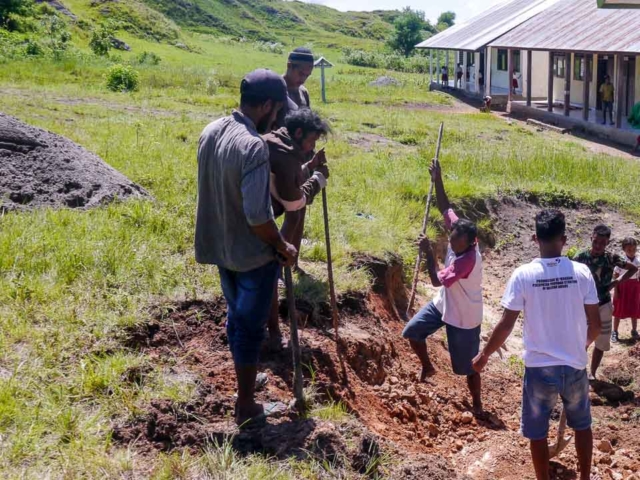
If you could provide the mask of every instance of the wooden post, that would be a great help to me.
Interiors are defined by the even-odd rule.
[[[321,89],[322,99],[323,103],[326,103],[326,99],[325,82],[325,76],[324,65],[321,65]]]
[[[570,106],[571,96],[570,98],[571,90],[571,78],[573,62],[572,61],[572,53],[565,53],[565,71],[564,94],[564,116],[570,116]]]
[[[430,84],[434,83],[433,82],[433,51],[431,48],[429,51],[429,58],[430,76]]]
[[[589,121],[589,113],[590,93],[590,89],[591,71],[590,64],[593,65],[590,61],[593,56],[586,54],[584,56],[584,64],[583,97],[583,120],[587,122]]]
[[[508,49],[508,94],[507,113],[511,113],[511,107],[513,99],[513,82],[514,70],[513,53],[513,49]]]
[[[531,108],[532,102],[532,70],[533,66],[532,55],[532,50],[527,50],[527,75],[526,80],[527,84],[526,91],[526,106]]]
[[[485,91],[487,96],[491,96],[491,83],[492,55],[491,56],[492,51],[491,47],[486,47],[485,60],[485,64],[486,62],[484,77],[485,87]]]
[[[624,85],[623,81],[624,75],[624,56],[619,54],[615,56],[616,62],[617,79],[616,84],[616,100],[615,104],[616,112],[616,128],[622,128],[622,121],[624,93]]]
[[[553,69],[554,67],[553,62],[554,56],[553,52],[549,52],[549,58],[548,81],[548,104],[547,108],[548,112],[553,112],[553,102],[554,80],[554,74]]]
[[[436,50],[436,79],[438,84],[440,85],[441,83],[441,76],[440,57],[440,51]]]
[[[480,76],[480,58],[481,56],[479,52],[475,52],[474,55],[474,92],[477,93],[481,93],[480,90],[479,80]]]

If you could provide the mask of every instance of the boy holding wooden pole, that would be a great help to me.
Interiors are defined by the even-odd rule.
[[[469,389],[472,396],[474,414],[482,413],[480,374],[472,369],[472,360],[479,352],[481,326],[483,315],[482,280],[482,259],[477,244],[477,226],[469,220],[459,219],[452,209],[445,191],[439,161],[433,160],[430,171],[435,188],[437,205],[444,218],[446,228],[449,232],[449,245],[444,269],[437,271],[437,262],[429,241],[425,236],[419,240],[419,247],[426,260],[429,276],[434,286],[442,287],[434,299],[414,316],[406,326],[403,332],[403,337],[409,340],[411,346],[422,364],[422,371],[419,378],[423,381],[436,373],[428,354],[426,339],[442,327],[446,327],[448,344],[454,374],[466,376]]]

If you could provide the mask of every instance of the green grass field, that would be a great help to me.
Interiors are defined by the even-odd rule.
[[[188,398],[193,388],[173,383],[155,372],[140,386],[123,381],[127,370],[148,360],[120,346],[124,327],[146,320],[149,306],[168,299],[209,298],[220,293],[215,270],[195,264],[192,248],[196,194],[196,149],[199,133],[209,121],[226,114],[237,105],[239,80],[256,66],[284,70],[285,58],[197,33],[187,39],[203,53],[190,53],[166,44],[153,43],[123,34],[134,52],[120,54],[124,62],[146,49],[163,58],[159,66],[140,66],[141,90],[133,95],[107,92],[103,77],[111,62],[88,54],[55,60],[42,58],[5,61],[0,69],[1,111],[73,139],[146,188],[155,199],[122,203],[88,211],[38,211],[0,216],[0,468],[2,478],[126,478],[134,474],[159,478],[183,478],[197,471],[214,478],[226,465],[231,478],[318,478],[315,464],[275,464],[238,458],[222,446],[197,456],[184,454],[159,457],[151,472],[140,472],[141,463],[135,451],[118,448],[109,439],[111,421],[136,414],[152,398]],[[384,72],[339,65],[336,51],[327,49],[327,57],[338,64],[328,75],[328,105],[320,104],[319,71],[308,84],[315,107],[330,120],[335,132],[326,145],[332,175],[328,190],[338,290],[366,289],[367,276],[348,272],[352,252],[398,252],[409,264],[415,252],[412,243],[420,228],[424,199],[429,187],[427,166],[433,154],[439,122],[446,122],[442,161],[447,187],[455,200],[484,198],[515,190],[532,191],[548,195],[569,195],[586,202],[605,202],[631,214],[640,213],[640,166],[633,162],[588,152],[584,147],[560,137],[538,137],[524,128],[485,114],[454,114],[406,106],[410,104],[448,105],[450,98],[428,90],[425,76],[392,73],[402,86],[377,88],[368,84]],[[319,276],[325,259],[321,207],[312,206],[306,233],[311,243],[300,255]],[[352,144],[362,131],[398,142],[369,150]],[[327,407],[319,414],[333,418],[337,412]]]

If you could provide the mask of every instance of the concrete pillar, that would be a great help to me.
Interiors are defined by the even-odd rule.
[[[572,53],[565,53],[565,68],[564,91],[564,116],[570,116],[571,86],[572,68],[573,70]]]
[[[441,85],[441,77],[440,58],[440,51],[436,49],[436,75],[437,83]]]
[[[467,52],[462,52],[463,56],[462,69],[463,67],[462,86],[465,91],[469,90],[468,89],[467,78],[466,76],[467,74],[468,60],[468,56]]]
[[[508,96],[507,113],[511,113],[511,106],[513,99],[513,85],[514,67],[513,52],[512,48],[507,50],[508,70]]]
[[[430,84],[434,83],[433,82],[433,51],[431,48],[429,51],[429,67],[430,77],[429,75],[430,80]]]
[[[532,103],[532,70],[533,66],[532,55],[532,50],[527,50],[527,62],[526,69],[527,67],[526,82],[526,103],[527,107],[531,107]]]
[[[447,50],[445,50],[445,64],[447,72],[447,75],[450,80],[451,77],[451,72],[449,66],[449,62],[450,52]],[[449,83],[445,86],[449,87]]]
[[[554,56],[553,52],[549,52],[549,58],[548,81],[548,103],[547,108],[548,112],[553,112],[553,104],[554,76],[553,69],[554,67],[553,62]]]
[[[485,68],[484,80],[485,84],[485,94],[489,96],[491,95],[491,79],[492,57],[492,51],[491,47],[486,47],[485,60],[486,63]]]

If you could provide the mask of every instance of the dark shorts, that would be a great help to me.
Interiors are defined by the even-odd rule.
[[[405,327],[402,336],[407,339],[417,341],[423,341],[444,326],[446,326],[447,341],[451,359],[452,367],[455,374],[468,376],[476,373],[472,367],[472,361],[479,352],[481,326],[471,329],[462,329],[446,324],[442,320],[442,315],[432,301],[417,313],[409,322]]]
[[[559,395],[562,400],[567,418],[567,423],[570,428],[579,431],[590,429],[592,421],[590,409],[589,384],[586,369],[578,370],[568,366],[542,367],[526,368],[523,386],[523,395],[521,429],[523,436],[531,440],[541,440],[546,438],[548,434],[550,417],[556,405]]]
[[[227,318],[227,333],[230,350],[235,363],[240,365],[257,364],[262,342],[265,337],[265,330],[279,270],[279,264],[274,261],[256,269],[246,272],[236,272],[219,267],[221,282],[228,309]]]

